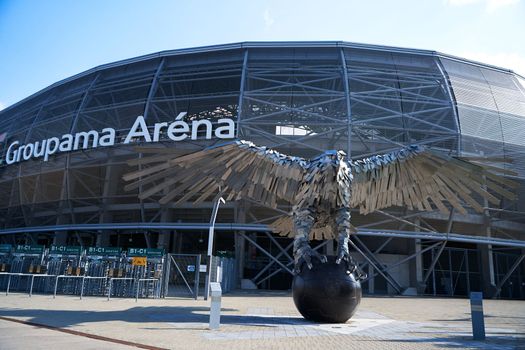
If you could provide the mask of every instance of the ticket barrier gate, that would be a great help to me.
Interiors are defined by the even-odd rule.
[[[159,298],[164,296],[163,289],[163,285],[162,281],[164,277],[165,263],[166,258],[162,249],[130,248],[127,253],[128,265],[131,266],[130,274],[135,284],[134,287],[136,301],[139,297],[144,298],[150,297]]]
[[[112,278],[125,278],[127,267],[125,255],[120,248],[111,248],[89,247],[86,252],[86,278],[82,279],[81,291],[80,295],[100,296],[104,296],[108,295],[108,291],[111,292],[113,286],[111,282]],[[127,287],[126,285],[120,285],[121,289]]]
[[[53,292],[55,296],[58,290],[60,294],[75,295],[80,293],[81,283],[80,277],[85,275],[86,264],[85,253],[83,249],[79,246],[50,246],[48,257],[48,274],[57,276],[54,280],[49,279],[44,292],[49,293]],[[75,277],[73,278],[58,278],[58,276],[70,277]]]
[[[1,286],[5,288],[7,294],[9,290],[28,291],[32,289],[35,281],[35,276],[47,276],[47,266],[45,262],[45,250],[43,246],[17,245],[6,254],[3,254],[1,269],[6,271],[0,271],[0,276],[3,276]],[[38,278],[38,280],[42,280],[46,278]]]
[[[127,253],[118,248],[90,248],[83,250],[78,247],[72,247],[67,251],[53,246],[48,250],[42,249],[42,254],[9,253],[0,255],[0,269],[3,265],[10,267],[8,271],[0,271],[0,287],[4,287],[7,295],[12,291],[27,291],[31,297],[34,291],[56,294],[66,294],[84,296],[106,296],[108,300],[112,297],[132,297],[136,299],[152,297],[156,298],[163,297],[162,289],[164,284],[162,280],[163,276],[165,256],[162,250],[130,248]]]
[[[11,245],[7,244],[1,244],[0,247],[0,287],[1,289],[5,289],[7,285],[7,281],[8,277],[7,278],[6,273],[10,272],[11,268],[12,255],[11,254],[12,249]]]

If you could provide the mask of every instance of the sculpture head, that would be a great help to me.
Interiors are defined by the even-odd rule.
[[[341,150],[329,150],[311,160],[320,160],[323,158],[338,162],[344,159],[346,159],[346,152],[345,152]]]

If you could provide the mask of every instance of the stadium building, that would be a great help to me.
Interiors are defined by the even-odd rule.
[[[248,42],[162,52],[103,65],[51,85],[0,112],[0,125],[2,161],[0,168],[0,244],[27,244],[162,248],[171,253],[205,254],[214,194],[204,191],[188,199],[183,192],[170,203],[161,205],[156,197],[140,201],[137,196],[141,188],[127,188],[122,174],[138,169],[126,163],[148,152],[147,147],[166,147],[182,155],[229,139],[240,138],[296,156],[312,157],[328,149],[342,149],[355,159],[393,150],[407,144],[423,144],[450,154],[505,160],[506,176],[519,182],[518,201],[490,201],[477,198],[486,211],[482,216],[471,209],[467,215],[426,212],[397,207],[365,216],[353,213],[353,224],[359,230],[352,240],[359,249],[352,252],[370,277],[362,286],[368,294],[406,294],[462,296],[482,289],[486,296],[525,299],[525,79],[512,71],[432,51],[336,42]],[[249,279],[261,289],[290,289],[291,240],[269,232],[267,225],[291,210],[287,207],[269,209],[247,199],[227,202],[218,209],[215,250],[229,252],[236,258],[235,280]],[[333,241],[315,243],[326,254],[334,253]]]

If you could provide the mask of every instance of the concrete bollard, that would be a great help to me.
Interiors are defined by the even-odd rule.
[[[209,329],[218,329],[220,325],[220,321],[221,301],[222,292],[220,283],[215,282],[210,283],[210,287],[211,303],[210,312]]]
[[[476,340],[485,340],[485,330],[483,308],[482,301],[483,297],[482,292],[470,292],[471,314],[472,325],[473,339]]]

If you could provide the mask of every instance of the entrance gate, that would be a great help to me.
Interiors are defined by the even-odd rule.
[[[197,300],[200,281],[200,274],[201,256],[197,254],[168,254],[167,273],[167,277],[165,280],[166,297],[193,297]]]

